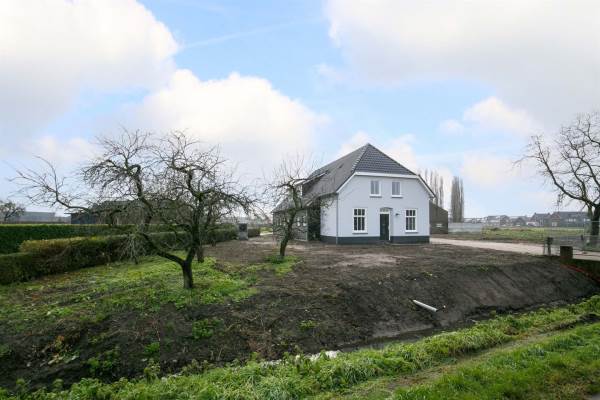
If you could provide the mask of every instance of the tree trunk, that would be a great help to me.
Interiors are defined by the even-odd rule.
[[[286,231],[283,237],[280,244],[279,255],[280,259],[284,260],[286,248],[289,240],[289,236]]]
[[[197,260],[199,263],[203,263],[204,261],[204,254],[203,247],[204,246],[201,245],[197,246],[196,253]]]
[[[192,289],[193,287],[193,283],[192,268],[191,263],[185,262],[180,266],[182,267],[183,279],[184,282],[183,287],[186,289]]]
[[[294,210],[288,214],[288,219],[286,222],[285,229],[280,243],[279,256],[282,261],[285,256],[285,253],[287,245],[289,241],[293,235],[293,228],[296,217],[297,212]]]
[[[598,241],[598,237],[600,229],[600,206],[595,206],[593,210],[591,221],[589,245],[593,247],[597,245]]]

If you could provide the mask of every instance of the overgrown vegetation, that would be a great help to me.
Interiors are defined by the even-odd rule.
[[[209,304],[222,302],[226,300],[234,301],[244,299],[256,291],[250,287],[250,280],[232,272],[224,272],[216,268],[216,260],[208,256],[203,263],[195,263],[193,272],[198,283],[198,288],[190,291],[181,289],[179,273],[169,261],[156,257],[150,257],[137,265],[127,262],[121,262],[87,269],[46,279],[0,287],[0,322],[6,330],[16,335],[26,331],[31,331],[42,325],[48,330],[53,326],[67,325],[71,322],[97,322],[118,311],[135,310],[142,312],[157,312],[161,306],[169,304],[177,308],[182,308],[199,304]]]
[[[579,383],[583,385],[571,393],[598,391],[598,371],[600,355],[600,323],[596,323],[600,309],[600,295],[579,304],[551,310],[544,309],[519,316],[505,316],[478,323],[474,327],[436,335],[416,342],[393,344],[377,350],[367,349],[344,354],[332,359],[324,355],[313,361],[305,356],[289,356],[277,364],[254,361],[244,366],[211,369],[201,374],[176,376],[160,379],[124,380],[111,384],[104,384],[94,379],[85,379],[66,391],[47,392],[41,391],[30,396],[36,399],[95,399],[150,398],[173,399],[189,396],[208,399],[289,399],[313,396],[329,392],[328,398],[336,397],[356,385],[380,378],[407,376],[441,364],[453,364],[459,358],[504,344],[530,338],[538,340],[535,335],[549,334],[554,336],[537,344],[528,344],[512,352],[495,355],[486,362],[449,375],[433,385],[398,392],[398,398],[404,399],[441,398],[499,398],[503,397],[524,398],[534,390],[541,390],[541,394],[567,392],[567,386],[559,387],[565,383]]]

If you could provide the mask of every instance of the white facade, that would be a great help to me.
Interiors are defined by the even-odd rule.
[[[429,217],[429,203],[432,194],[417,175],[397,175],[377,173],[356,172],[344,183],[333,197],[322,205],[321,212],[321,236],[324,241],[339,243],[364,243],[380,241],[381,225],[380,214],[389,214],[389,236],[386,240],[402,243],[412,243],[428,241],[430,232]]]

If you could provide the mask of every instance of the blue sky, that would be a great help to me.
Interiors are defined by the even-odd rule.
[[[545,2],[460,2],[429,3],[388,0],[360,1],[257,1],[145,0],[61,1],[49,2],[9,1],[0,6],[0,51],[8,62],[0,67],[0,128],[3,137],[0,196],[10,195],[16,187],[5,179],[14,174],[13,167],[36,166],[35,154],[53,160],[66,172],[94,151],[93,136],[117,133],[122,127],[160,132],[181,128],[200,140],[221,145],[225,154],[250,176],[260,176],[287,154],[302,152],[324,162],[369,141],[414,170],[435,169],[449,182],[453,174],[464,178],[467,217],[494,214],[518,215],[556,209],[550,188],[534,175],[531,164],[515,169],[511,163],[520,157],[531,133],[544,133],[549,137],[578,113],[596,108],[600,86],[599,33],[596,23],[600,9],[596,4]],[[558,21],[571,29],[555,30]],[[562,208],[579,209],[577,203]]]

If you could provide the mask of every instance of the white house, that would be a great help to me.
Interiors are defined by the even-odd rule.
[[[430,228],[429,217],[429,202],[435,196],[421,177],[406,168],[370,144],[368,144],[314,171],[302,186],[302,192],[307,204],[313,204],[312,209],[300,214],[297,222],[298,230],[296,237],[302,239],[319,239],[325,242],[342,244],[377,243],[384,241],[396,243],[429,243]],[[283,202],[274,209],[274,224],[278,219],[277,214],[286,211]]]

